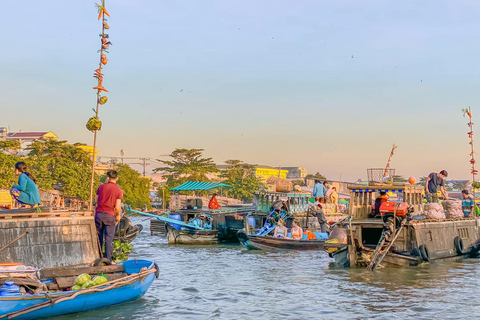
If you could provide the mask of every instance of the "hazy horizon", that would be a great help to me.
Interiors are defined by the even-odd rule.
[[[391,163],[397,174],[419,178],[446,168],[450,179],[471,179],[467,119],[462,117],[461,108],[472,107],[475,135],[480,124],[479,92],[480,84],[478,26],[480,3],[472,1],[406,1],[393,3],[386,1],[262,1],[184,1],[180,2],[107,0],[105,5],[112,16],[109,20],[111,47],[104,73],[104,83],[109,101],[99,111],[104,128],[99,132],[98,147],[102,156],[119,156],[122,148],[126,157],[160,158],[178,148],[201,148],[218,163],[231,159],[277,167],[298,166],[306,167],[309,173],[321,172],[329,179],[351,181],[366,177],[366,168],[384,168],[393,144],[399,145]],[[11,131],[52,131],[65,141],[92,144],[93,135],[84,127],[96,103],[93,73],[98,66],[101,27],[93,1],[74,1],[62,6],[56,1],[5,2],[0,17],[3,32],[0,36],[4,49],[0,53],[0,104],[3,108],[0,126],[10,126]]]

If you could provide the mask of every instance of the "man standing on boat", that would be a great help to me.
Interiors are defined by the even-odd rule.
[[[113,249],[113,239],[115,232],[116,224],[121,218],[120,214],[121,210],[121,201],[123,197],[123,191],[117,186],[118,172],[114,170],[108,170],[107,175],[108,179],[107,183],[100,185],[97,191],[97,202],[95,218],[95,223],[101,247],[103,248],[103,244],[105,243],[105,250],[104,257],[112,261]]]
[[[445,185],[444,179],[448,176],[447,170],[443,170],[438,173],[432,172],[427,178],[425,185],[425,191],[426,199],[428,203],[438,203],[439,198],[437,192],[438,187],[440,187],[440,190],[444,198],[444,200],[448,200],[448,194],[446,190]]]
[[[320,180],[315,180],[315,183],[313,191],[313,197],[321,203],[324,203],[325,201],[325,193],[326,189],[325,185],[320,182]]]

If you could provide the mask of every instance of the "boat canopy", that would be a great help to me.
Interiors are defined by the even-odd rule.
[[[178,186],[171,189],[169,190],[172,191],[193,191],[204,190],[206,191],[218,188],[233,188],[233,186],[228,184],[222,183],[203,182],[193,181],[188,181]]]

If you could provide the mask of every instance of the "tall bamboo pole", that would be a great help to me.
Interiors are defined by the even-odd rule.
[[[106,63],[106,59],[104,54],[104,50],[108,47],[107,39],[108,35],[105,34],[106,26],[105,14],[110,16],[108,12],[105,8],[105,0],[103,0],[101,5],[95,4],[99,10],[99,21],[101,17],[102,26],[101,41],[100,56],[99,67],[96,71],[95,77],[98,79],[98,85],[93,88],[97,90],[97,100],[95,112],[95,117],[98,118],[101,95],[102,91],[109,92],[103,88],[103,76],[102,72],[103,67]],[[93,152],[90,192],[89,209],[91,212],[93,201],[93,194],[95,173],[96,159],[97,137],[98,129],[94,131]]]

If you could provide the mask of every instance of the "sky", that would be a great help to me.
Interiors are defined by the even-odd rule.
[[[468,127],[460,109],[471,106],[477,135],[480,116],[480,54],[479,29],[480,4],[476,1],[371,1],[201,0],[168,1],[160,0],[106,0],[106,6],[111,16],[108,20],[111,45],[104,71],[104,87],[109,90],[107,103],[101,107],[99,115],[104,124],[97,141],[101,156],[119,156],[122,148],[126,157],[147,157],[163,159],[176,148],[200,148],[219,165],[229,159],[239,159],[249,163],[276,166],[303,166],[311,173],[320,172],[330,179],[352,181],[366,178],[366,168],[384,168],[394,142],[398,147],[390,165],[399,175],[421,177],[446,168],[450,179],[470,179]],[[92,144],[93,135],[84,127],[96,104],[94,71],[98,66],[101,28],[94,1],[44,1],[25,0],[4,2],[0,14],[0,126],[9,126],[11,131],[52,131],[66,141]]]

